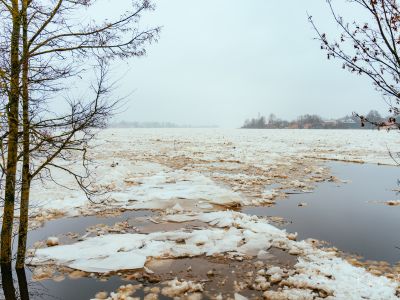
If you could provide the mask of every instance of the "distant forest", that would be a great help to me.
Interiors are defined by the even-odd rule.
[[[111,128],[215,128],[218,126],[201,126],[185,125],[181,125],[170,122],[134,122],[120,121],[122,122],[113,123],[108,126]]]
[[[259,115],[257,118],[247,119],[241,128],[250,129],[361,129],[360,119],[354,116],[347,116],[336,119],[324,119],[320,116],[307,114],[299,116],[296,120],[290,121],[279,119],[273,114],[271,114],[267,117]],[[372,109],[365,117],[370,121],[379,123],[388,119],[380,115],[378,111]],[[372,128],[376,128],[369,124],[366,124],[365,128],[371,129]]]

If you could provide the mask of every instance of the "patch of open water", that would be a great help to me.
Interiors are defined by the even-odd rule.
[[[144,288],[163,287],[164,286],[145,278],[136,280],[127,278],[133,276],[137,271],[127,271],[117,275],[100,278],[90,277],[69,278],[67,274],[61,282],[47,279],[37,282],[33,280],[33,271],[28,267],[22,272],[17,273],[13,270],[2,266],[1,273],[0,299],[13,300],[21,299],[40,300],[50,300],[57,299],[61,300],[80,299],[84,300],[91,299],[100,291],[105,291],[109,293],[116,291],[120,286],[130,284],[143,284],[143,288],[137,290],[132,296],[142,299],[150,292],[144,290]],[[234,282],[242,280],[245,274],[244,270],[256,273],[255,260],[246,260],[242,262],[202,257],[171,260],[151,261],[149,267],[156,272],[162,282],[178,277],[179,279],[192,280],[196,282],[205,280],[205,293],[202,299],[210,299],[209,295],[223,293],[233,297]],[[43,227],[34,230],[30,232],[28,243],[31,247],[36,241],[45,240],[50,236],[57,236],[64,242],[64,235],[70,231],[82,235],[86,233],[86,228],[99,224],[113,225],[117,222],[127,221],[135,227],[140,228],[140,232],[145,233],[162,230],[171,230],[186,227],[203,225],[195,222],[163,224],[155,224],[147,219],[154,216],[154,211],[130,211],[117,216],[101,217],[95,216],[60,219],[46,222]],[[264,261],[274,265],[293,266],[297,259],[284,251],[275,248],[270,250],[270,256]],[[262,293],[252,290],[246,290],[242,293],[252,298],[260,298]],[[159,294],[157,299],[164,300],[172,298]],[[214,271],[213,277],[209,278],[207,273],[210,269]]]
[[[252,207],[243,209],[244,213],[261,216],[281,216],[290,223],[280,227],[286,228],[288,232],[298,232],[298,240],[313,238],[328,242],[343,251],[360,255],[369,260],[383,260],[393,264],[400,261],[400,206],[388,206],[382,202],[400,199],[400,195],[394,190],[399,188],[398,183],[400,176],[400,171],[398,167],[363,164],[337,163],[329,163],[333,175],[343,180],[349,180],[348,183],[325,182],[318,185],[313,193],[297,194],[290,195],[287,199],[277,201],[276,205],[272,207]],[[302,207],[298,206],[299,202],[308,204]]]
[[[330,163],[333,175],[349,182],[339,184],[331,182],[326,182],[319,184],[313,193],[290,195],[286,200],[278,200],[275,207],[249,207],[241,210],[246,213],[262,216],[281,216],[290,222],[284,226],[289,232],[299,232],[299,239],[314,238],[328,242],[345,252],[361,254],[365,259],[378,260],[384,260],[394,264],[400,260],[400,206],[388,206],[381,202],[400,199],[394,190],[398,187],[399,169],[395,167],[338,163]],[[39,282],[32,282],[32,272],[26,268],[26,284],[24,284],[23,276],[11,275],[11,271],[3,270],[2,285],[4,292],[0,294],[0,299],[5,298],[5,294],[14,295],[13,287],[17,292],[17,297],[8,296],[6,300],[23,299],[41,299],[45,300],[56,299],[90,299],[98,292],[104,290],[109,292],[114,291],[120,286],[129,283],[136,284],[137,282],[127,282],[117,276],[110,277],[106,282],[95,278],[66,279],[60,283],[49,280]],[[150,217],[153,213],[149,211],[136,211],[124,213],[116,217],[84,217],[51,221],[47,222],[43,227],[30,232],[28,244],[32,246],[34,242],[69,232],[84,233],[86,228],[92,225],[104,223],[111,225],[117,222],[132,220],[138,217]],[[143,298],[144,294],[141,289],[134,295]],[[298,203],[307,203],[307,206],[299,207]],[[169,299],[160,295],[160,299]]]
[[[61,282],[56,282],[52,280],[46,280],[38,282],[32,281],[32,271],[28,268],[25,269],[25,274],[21,273],[17,274],[14,271],[2,266],[2,287],[0,290],[0,299],[13,300],[19,299],[23,300],[27,299],[36,300],[49,300],[92,299],[100,291],[104,291],[113,292],[121,286],[129,283],[138,284],[137,281],[128,282],[117,276],[113,276],[106,281],[94,278],[85,278],[71,279],[67,277]],[[141,217],[150,217],[154,213],[150,211],[145,210],[141,211],[129,211],[117,216],[107,217],[90,216],[86,217],[70,218],[60,219],[46,222],[43,227],[38,228],[29,232],[28,239],[28,248],[38,241],[45,240],[50,236],[56,236],[71,232],[84,234],[87,227],[99,224],[105,224],[110,225],[127,220],[131,221]],[[143,290],[139,290],[134,296],[143,298],[144,294]],[[167,299],[171,299],[160,295],[160,300]],[[141,225],[136,222],[135,225]]]
[[[94,225],[101,224],[112,225],[118,222],[129,221],[135,220],[137,218],[147,217],[151,217],[154,213],[148,210],[142,210],[140,211],[128,211],[116,216],[106,216],[102,217],[98,216],[92,216],[68,218],[64,218],[45,222],[43,226],[34,230],[30,231],[28,237],[28,248],[33,246],[34,242],[45,240],[51,236],[56,236],[70,232],[81,234],[85,233],[87,228]],[[136,225],[139,225],[136,221]]]

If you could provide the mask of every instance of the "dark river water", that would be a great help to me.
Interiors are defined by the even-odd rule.
[[[125,281],[115,275],[105,282],[95,278],[87,278],[71,279],[67,277],[62,282],[55,282],[51,280],[46,280],[39,282],[32,282],[32,271],[28,268],[25,269],[25,274],[16,274],[14,270],[11,276],[11,270],[2,267],[2,284],[3,294],[0,289],[0,299],[13,300],[17,299],[46,300],[54,299],[63,300],[85,300],[92,299],[98,292],[103,291],[112,292],[118,289],[122,285],[140,283],[135,281]],[[28,248],[33,245],[36,241],[45,240],[50,236],[56,236],[70,232],[84,234],[87,227],[98,224],[103,224],[112,225],[118,222],[133,220],[139,217],[151,216],[153,213],[149,211],[130,211],[116,217],[98,217],[94,216],[86,217],[60,219],[48,222],[42,227],[29,233]],[[143,298],[144,294],[143,290],[139,290],[134,296]],[[162,296],[159,299],[170,299]],[[136,226],[141,224],[135,221]]]
[[[394,190],[400,188],[397,183],[400,176],[400,168],[396,167],[360,164],[330,163],[333,175],[350,182],[340,184],[329,182],[320,183],[313,193],[295,194],[286,199],[277,202],[276,206],[269,208],[263,207],[243,209],[244,213],[262,216],[281,216],[291,223],[284,226],[289,232],[298,232],[300,239],[313,238],[326,241],[346,252],[361,255],[366,259],[375,260],[383,260],[393,264],[400,261],[400,206],[389,206],[381,203],[385,201],[400,199],[399,195]],[[298,203],[307,203],[305,207],[299,207]]]
[[[283,200],[278,200],[276,206],[270,207],[244,208],[242,212],[263,216],[282,216],[290,223],[282,227],[291,232],[298,232],[300,239],[313,238],[326,241],[346,252],[361,255],[366,259],[387,261],[393,264],[400,261],[400,206],[387,206],[381,202],[391,200],[396,200],[400,198],[394,190],[399,188],[400,169],[395,167],[355,164],[331,163],[330,166],[334,175],[343,180],[349,180],[348,184],[327,182],[319,184],[313,193],[301,194],[294,194]],[[138,282],[126,282],[116,276],[105,282],[94,278],[68,279],[58,283],[50,280],[39,282],[31,282],[32,272],[27,268],[24,274],[11,274],[10,270],[2,269],[2,285],[4,292],[0,293],[0,297],[8,300],[21,299],[45,300],[56,299],[92,299],[97,292],[104,290],[109,292],[114,291],[123,284]],[[59,220],[47,222],[45,226],[29,233],[29,242],[30,247],[35,241],[44,240],[50,236],[55,236],[69,232],[84,233],[87,227],[97,224],[112,224],[130,219],[152,215],[148,210],[140,212],[128,212],[118,217],[105,218],[91,217],[85,217]],[[139,291],[135,296],[143,298],[143,292]],[[308,203],[303,207],[299,207],[298,203]]]

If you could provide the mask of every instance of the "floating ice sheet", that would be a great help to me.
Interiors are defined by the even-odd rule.
[[[53,262],[90,272],[104,272],[123,269],[142,268],[147,258],[163,258],[186,257],[230,252],[245,255],[254,255],[260,251],[265,251],[272,245],[291,251],[295,250],[300,253],[299,260],[295,266],[296,272],[285,281],[285,285],[292,287],[281,292],[283,296],[295,299],[299,295],[306,295],[305,299],[315,297],[315,290],[322,290],[332,295],[329,299],[398,299],[396,295],[397,283],[386,278],[372,275],[364,269],[352,266],[334,253],[325,252],[316,248],[304,241],[297,242],[288,239],[286,232],[278,229],[269,224],[264,220],[238,213],[226,211],[222,212],[204,213],[196,215],[177,215],[164,217],[167,220],[180,221],[197,220],[209,223],[213,227],[201,230],[186,231],[157,232],[149,234],[126,234],[99,236],[75,244],[48,248],[38,249],[31,264],[38,265]]]

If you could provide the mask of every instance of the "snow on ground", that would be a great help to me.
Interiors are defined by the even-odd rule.
[[[148,234],[113,234],[95,237],[70,245],[50,247],[37,250],[35,256],[29,264],[38,265],[52,262],[88,272],[105,272],[126,269],[143,268],[148,258],[171,258],[190,257],[204,255],[211,256],[215,254],[226,253],[232,258],[236,255],[249,256],[255,256],[261,251],[265,251],[274,246],[300,255],[294,270],[288,276],[278,267],[271,268],[264,273],[259,273],[268,277],[271,282],[280,282],[280,286],[287,287],[282,291],[266,292],[272,298],[284,295],[287,299],[300,299],[300,294],[306,299],[312,299],[316,291],[323,292],[330,299],[398,299],[395,295],[398,284],[384,277],[377,277],[360,268],[355,267],[337,256],[335,252],[324,252],[304,241],[298,242],[290,239],[285,231],[277,229],[263,220],[235,212],[226,211],[189,215],[166,215],[165,220],[178,222],[192,220],[197,220],[209,223],[210,227],[189,232],[183,231],[159,232]]]

